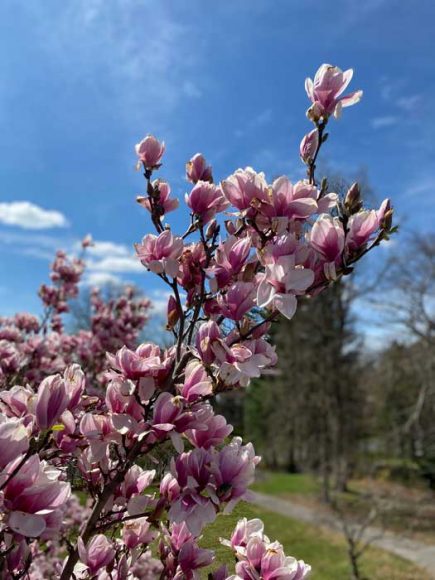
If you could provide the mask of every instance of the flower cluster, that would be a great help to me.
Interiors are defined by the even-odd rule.
[[[20,313],[10,317],[0,317],[0,386],[19,384],[27,384],[35,386],[48,375],[63,371],[67,365],[76,362],[84,367],[90,383],[100,376],[107,366],[106,353],[114,353],[124,345],[132,348],[137,345],[139,335],[148,320],[148,312],[151,304],[148,299],[138,296],[136,290],[130,286],[124,286],[117,297],[104,300],[100,289],[96,288],[91,291],[90,304],[89,329],[84,329],[71,333],[65,332],[61,315],[70,311],[69,300],[79,297],[80,285],[85,266],[83,259],[69,259],[64,252],[57,252],[55,261],[51,266],[52,285],[42,285],[39,292],[44,306],[44,314],[42,318],[26,313]],[[90,244],[86,238],[82,243],[85,247]]]
[[[155,231],[136,244],[137,259],[169,289],[167,328],[174,340],[166,349],[154,343],[135,344],[146,317],[148,302],[127,291],[119,298],[105,302],[97,291],[92,294],[91,330],[72,335],[64,335],[60,315],[68,309],[68,299],[76,295],[84,263],[59,253],[53,266],[52,286],[44,286],[40,293],[47,311],[42,322],[27,314],[0,321],[0,379],[6,388],[0,394],[0,572],[3,578],[41,578],[119,580],[153,578],[187,580],[199,578],[200,570],[214,563],[214,552],[200,547],[202,529],[242,499],[248,499],[258,459],[251,444],[231,435],[233,427],[212,409],[214,396],[225,391],[241,388],[276,364],[277,358],[267,332],[280,314],[292,318],[302,297],[311,298],[352,269],[353,264],[393,232],[391,203],[386,199],[377,210],[364,208],[357,183],[352,186],[343,199],[329,190],[326,180],[316,182],[316,162],[330,116],[358,100],[361,93],[340,97],[353,75],[325,64],[306,85],[311,104],[307,114],[315,127],[302,139],[300,155],[307,168],[307,179],[293,183],[285,175],[269,183],[265,175],[247,166],[215,184],[211,165],[198,153],[185,166],[190,190],[185,197],[191,220],[183,234],[172,231],[164,218],[179,204],[167,182],[154,176],[162,164],[166,146],[150,134],[136,146],[139,167],[143,167],[147,193],[137,200],[150,215]],[[311,567],[285,554],[280,543],[269,541],[259,520],[241,520],[228,543],[236,558],[235,575],[220,567],[209,574],[216,580],[284,578],[294,580],[306,579]],[[80,491],[87,500],[83,506],[72,493]],[[160,459],[166,451],[172,456],[166,466]]]
[[[276,578],[284,578],[288,580],[302,580],[308,577],[311,567],[303,561],[285,555],[282,545],[278,542],[271,542],[264,533],[263,523],[258,519],[248,520],[244,518],[238,522],[230,540],[222,540],[222,543],[233,550],[237,562],[235,566],[235,575],[228,577],[235,580],[251,580],[256,577],[266,580]]]

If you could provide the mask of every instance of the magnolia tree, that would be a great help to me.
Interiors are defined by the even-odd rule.
[[[342,108],[358,102],[362,92],[341,96],[353,73],[322,64],[314,79],[305,82],[311,104],[306,115],[315,127],[301,141],[300,155],[307,168],[307,178],[294,184],[284,175],[268,185],[265,175],[250,168],[240,169],[219,184],[213,182],[212,170],[200,153],[187,163],[187,179],[193,184],[185,199],[191,218],[185,234],[177,235],[166,222],[166,215],[178,206],[167,182],[155,177],[162,164],[165,145],[149,135],[135,147],[146,181],[146,194],[137,200],[149,213],[155,231],[136,245],[137,258],[169,288],[167,327],[174,344],[166,350],[147,342],[134,350],[125,345],[108,359],[111,368],[104,373],[102,395],[86,392],[86,370],[73,363],[60,374],[49,375],[32,388],[25,380],[2,393],[0,428],[0,480],[2,515],[0,537],[0,563],[3,578],[191,579],[199,577],[199,569],[210,566],[210,578],[277,579],[299,580],[309,575],[310,565],[285,554],[280,543],[268,540],[260,520],[240,520],[230,539],[224,542],[235,557],[235,571],[214,563],[213,551],[201,548],[201,533],[219,514],[229,512],[237,502],[246,498],[259,460],[251,444],[231,436],[232,426],[214,412],[210,401],[219,393],[244,387],[276,363],[275,349],[268,341],[269,326],[281,315],[291,319],[301,296],[313,297],[352,269],[353,264],[390,234],[392,211],[386,199],[378,210],[363,209],[357,184],[352,186],[343,200],[328,190],[326,179],[318,183],[315,173],[318,154],[327,137],[326,128],[332,116],[339,117]],[[164,444],[174,449],[168,472],[158,481],[155,470],[148,469]]]
[[[107,367],[106,352],[114,353],[124,345],[133,348],[137,346],[138,337],[148,319],[148,314],[151,303],[148,299],[138,296],[134,287],[127,285],[121,288],[118,297],[105,300],[99,288],[92,289],[90,295],[90,306],[89,329],[83,329],[73,333],[65,332],[62,315],[70,311],[69,300],[79,298],[81,280],[85,269],[84,252],[93,242],[89,236],[82,241],[82,256],[78,258],[70,258],[62,251],[58,251],[54,261],[51,265],[51,285],[43,284],[38,291],[44,310],[42,319],[27,313],[19,313],[11,317],[0,317],[0,388],[5,388],[14,393],[22,393],[22,387],[17,385],[25,385],[35,389],[44,378],[57,372],[63,372],[68,365],[75,362],[81,364],[85,370],[89,389],[95,388],[105,377],[101,374]]]

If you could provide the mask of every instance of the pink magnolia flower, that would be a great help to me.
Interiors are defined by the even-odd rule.
[[[382,202],[380,209],[378,211],[372,210],[363,210],[354,214],[349,218],[348,227],[348,233],[346,237],[346,246],[348,250],[353,251],[357,250],[366,244],[371,238],[374,233],[381,227],[385,214],[390,208],[390,201],[387,199]]]
[[[86,378],[84,373],[78,364],[73,364],[66,368],[64,374],[65,389],[69,398],[68,409],[73,410],[79,405],[81,397],[85,390]]]
[[[92,577],[110,564],[115,559],[115,550],[111,541],[104,534],[97,534],[91,538],[87,545],[84,544],[83,540],[80,536],[77,543],[80,559],[83,564],[88,568],[90,576]]]
[[[67,408],[69,403],[69,397],[66,391],[65,382],[60,375],[53,375],[43,380],[38,389],[35,411],[37,426],[42,430],[51,428],[56,422]]]
[[[263,206],[261,212],[270,217],[285,217],[293,219],[305,219],[318,211],[318,206],[316,201],[319,192],[315,186],[311,185],[306,181],[300,181],[293,185],[285,175],[276,179],[272,185],[271,192],[270,203]]]
[[[156,532],[150,530],[150,523],[146,517],[142,517],[134,520],[125,522],[122,531],[122,538],[124,543],[128,549],[133,549],[140,545],[148,544],[154,540],[156,536]]]
[[[317,219],[312,228],[310,235],[310,244],[323,258],[329,262],[337,263],[341,260],[341,256],[344,248],[345,238],[343,227],[338,218],[334,218],[327,214],[322,214]]]
[[[159,195],[155,202],[159,207],[162,211],[161,212],[162,214],[166,214],[178,208],[179,204],[179,200],[175,198],[170,197],[171,190],[170,186],[167,182],[157,179],[152,182],[152,186],[154,190],[158,189]],[[140,205],[146,209],[151,213],[152,210],[150,198],[147,196],[139,196],[135,199]]]
[[[177,451],[181,452],[183,447],[180,433],[184,433],[187,429],[196,427],[200,425],[194,413],[184,409],[183,400],[179,397],[173,397],[169,392],[163,392],[158,398],[155,404],[152,423],[153,427],[153,434],[157,439],[162,440],[169,436],[173,444]]]
[[[160,485],[160,493],[161,497],[165,499],[172,504],[180,495],[181,490],[179,484],[177,480],[171,473],[167,473],[162,479]]]
[[[213,321],[209,321],[200,325],[196,337],[196,348],[202,360],[206,364],[211,364],[216,358],[214,350],[214,346],[222,336],[218,325]]]
[[[182,573],[181,575],[176,575],[177,580],[190,577],[194,578],[196,576],[191,576],[193,571],[194,572],[200,568],[205,567],[211,564],[214,558],[214,552],[211,550],[200,548],[194,540],[189,540],[182,545],[178,555],[178,563]]]
[[[180,494],[170,507],[168,513],[171,523],[185,523],[192,535],[198,536],[205,525],[214,521],[216,517],[217,509],[216,505],[206,493],[207,489],[213,492],[209,462],[210,458],[209,452],[201,448],[197,448],[187,453],[182,453],[172,465],[171,469],[179,484],[181,490]]]
[[[292,580],[301,580],[307,577],[312,568],[302,561],[298,561],[294,558],[290,556],[286,556],[282,547],[277,541],[268,545],[263,554],[260,562],[261,576],[266,580],[271,580],[278,577],[286,577]],[[247,547],[247,556],[249,561],[250,544],[256,540],[251,539]]]
[[[247,312],[253,308],[254,304],[256,289],[255,285],[250,282],[243,282],[239,281],[230,286],[225,294],[219,294],[218,299],[218,304],[223,315],[231,320],[240,321]]]
[[[246,215],[251,216],[260,205],[268,201],[268,187],[263,173],[256,173],[252,168],[248,167],[243,170],[239,169],[232,175],[222,182],[222,188],[225,195],[230,204]]]
[[[207,223],[215,217],[216,213],[220,212],[227,208],[230,205],[224,196],[221,188],[220,187],[206,181],[198,181],[194,186],[189,194],[186,194],[185,199],[186,203],[193,213],[200,218],[203,224]]]
[[[110,417],[106,415],[98,415],[94,413],[85,413],[80,422],[80,432],[86,439],[90,448],[92,462],[98,462],[107,457],[109,443],[119,443],[121,439],[120,435],[115,429]]]
[[[213,458],[210,468],[212,472],[220,501],[230,502],[226,509],[228,511],[241,499],[247,495],[248,487],[253,483],[255,475],[255,468],[261,458],[255,455],[254,447],[250,442],[243,446],[241,437],[234,437],[231,442],[220,450],[215,452]]]
[[[195,184],[199,181],[213,182],[212,172],[212,168],[207,163],[203,155],[197,152],[186,165],[186,176],[189,181]]]
[[[227,436],[228,437],[233,430],[233,426],[228,424],[224,416],[219,415],[215,415],[211,406],[207,405],[200,411],[201,415],[200,419],[203,424],[201,429],[187,430],[186,435],[190,442],[196,447],[200,447],[205,449],[222,444]]]
[[[226,286],[232,278],[238,274],[247,261],[252,245],[251,241],[249,237],[238,239],[235,235],[230,235],[225,241],[220,244],[216,250],[214,262],[213,266],[209,268],[208,273],[215,278],[219,288]]]
[[[246,518],[242,518],[237,523],[230,540],[222,540],[222,544],[226,545],[236,550],[241,547],[244,548],[252,537],[258,537],[262,539],[264,535],[264,524],[260,519],[256,518],[249,520]]]
[[[257,292],[257,305],[262,308],[271,305],[290,320],[296,312],[297,304],[296,295],[302,294],[313,284],[314,278],[314,271],[296,264],[294,255],[279,257],[274,264],[268,264],[262,277]]]
[[[0,408],[5,415],[9,416],[22,417],[29,414],[29,405],[35,394],[29,389],[18,385],[16,385],[8,391],[0,392]]]
[[[133,351],[124,346],[114,355],[108,355],[109,362],[113,368],[119,370],[126,378],[135,380],[143,377],[156,375],[163,365],[160,348],[156,345],[149,343],[141,344],[135,351]]]
[[[299,149],[301,158],[305,163],[309,163],[313,160],[318,148],[319,142],[319,133],[317,127],[304,136],[300,144],[300,148]]]
[[[148,169],[153,169],[159,166],[163,155],[165,150],[165,146],[164,142],[159,142],[153,135],[149,135],[134,147],[137,155],[138,155],[139,159],[144,165]]]
[[[199,361],[193,360],[186,366],[183,386],[179,386],[178,389],[181,395],[190,403],[194,402],[198,399],[212,394],[212,383],[203,365]]]
[[[7,524],[12,531],[27,537],[38,537],[42,535],[49,524],[53,525],[53,513],[62,508],[70,496],[71,491],[69,483],[58,481],[61,472],[40,461],[39,457],[35,454],[28,459],[14,477],[10,478],[4,489],[4,497],[3,502],[7,515]],[[4,473],[5,477],[13,472],[21,458],[19,456],[14,462],[10,463]],[[57,519],[60,527],[61,520]]]
[[[137,254],[142,263],[151,271],[158,274],[166,274],[172,277],[176,277],[179,271],[179,264],[178,260],[183,252],[183,240],[179,237],[173,236],[169,230],[166,230],[158,236],[151,234],[146,235],[140,244],[135,244]]]
[[[218,371],[218,377],[225,385],[232,386],[238,385],[242,387],[248,386],[252,378],[258,378],[261,374],[263,369],[276,364],[277,357],[273,348],[266,342],[262,338],[253,340],[235,343],[230,346],[222,341],[215,347],[216,355],[216,362],[219,366]],[[227,343],[231,344],[232,338],[231,333],[227,339]]]
[[[20,456],[28,450],[29,446],[29,433],[23,424],[23,420],[12,418],[8,418],[4,415],[0,413],[0,469],[5,467],[9,462]]]
[[[308,96],[312,103],[320,109],[322,116],[328,116],[332,114],[337,118],[340,116],[342,107],[347,107],[357,103],[362,98],[362,91],[357,91],[342,97],[340,96],[351,81],[353,74],[353,70],[349,69],[344,72],[337,67],[327,64],[323,64],[316,73],[314,80],[307,78],[305,82],[305,88]]]

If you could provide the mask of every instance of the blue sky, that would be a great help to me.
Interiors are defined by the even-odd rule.
[[[333,124],[323,158],[327,166],[350,177],[364,167],[379,199],[391,196],[404,229],[432,230],[435,205],[435,79],[434,68],[435,6],[432,0],[340,0],[332,1],[260,0],[172,0],[1,0],[0,13],[0,314],[28,309],[38,313],[37,286],[46,279],[48,262],[56,247],[71,249],[88,231],[101,243],[91,258],[91,281],[119,278],[137,283],[158,301],[162,299],[152,275],[142,272],[131,256],[132,244],[150,230],[146,214],[133,200],[143,189],[141,174],[135,172],[134,144],[149,132],[166,141],[167,151],[161,176],[168,179],[181,200],[188,188],[183,176],[185,161],[198,151],[205,153],[219,179],[248,164],[272,178],[283,172],[298,180],[304,173],[298,157],[298,141],[311,128],[304,114],[308,105],[303,82],[324,62],[356,69],[351,88],[364,90],[363,102],[344,111],[343,118]],[[181,211],[173,218],[181,232],[185,216]],[[18,208],[9,204],[16,201],[32,203]]]

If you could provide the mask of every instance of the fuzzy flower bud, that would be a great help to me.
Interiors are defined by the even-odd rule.
[[[304,136],[300,144],[300,155],[304,163],[309,163],[313,160],[319,145],[319,134],[317,128]]]

